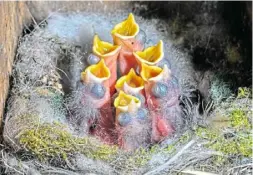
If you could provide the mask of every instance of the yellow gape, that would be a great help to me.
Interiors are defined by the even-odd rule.
[[[112,35],[114,39],[115,44],[119,44],[117,43],[117,39],[115,41],[115,38],[119,38],[123,39],[123,40],[131,38],[134,38],[139,32],[139,27],[135,20],[135,19],[132,13],[130,13],[127,19],[120,23],[116,25],[115,26],[111,32]]]
[[[141,103],[139,99],[133,96],[127,94],[122,91],[120,91],[118,96],[115,100],[114,102],[114,106],[116,109],[116,113],[117,113],[116,115],[121,112],[127,112],[132,113],[136,112],[141,105]]]
[[[97,34],[96,36],[95,34],[93,41],[93,53],[99,57],[99,58],[103,58],[106,59],[106,57],[112,56],[116,54],[120,49],[121,47],[101,40],[100,39]]]
[[[155,66],[150,66],[146,64],[142,63],[141,66],[141,72],[140,74],[143,79],[143,80],[148,81],[161,81],[161,80],[169,78],[171,73],[170,69],[168,69],[167,65],[164,65],[163,69],[159,67]]]
[[[86,68],[84,72],[81,73],[81,76],[83,81],[88,83],[91,82],[97,83],[101,83],[106,80],[110,78],[111,75],[110,72],[109,68],[105,65],[104,59],[101,59],[100,62],[94,65],[92,65]]]
[[[144,81],[140,76],[136,75],[136,74],[133,68],[132,68],[127,75],[123,76],[117,81],[115,86],[118,91],[122,90],[127,93],[131,93],[135,94],[140,92],[143,88],[144,90]]]
[[[164,55],[163,48],[163,44],[162,40],[160,40],[157,45],[146,48],[144,51],[138,51],[133,53],[139,64],[144,63],[150,65],[154,65],[156,64],[163,59]]]

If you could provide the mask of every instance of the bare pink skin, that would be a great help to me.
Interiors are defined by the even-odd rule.
[[[110,95],[112,96],[114,94],[115,90],[115,86],[117,79],[117,61],[119,54],[119,52],[114,55],[108,57],[104,59],[105,61],[106,66],[110,69],[111,75],[109,79],[109,83],[108,85],[110,88]]]
[[[100,108],[100,111],[101,117],[97,123],[97,127],[94,129],[93,134],[99,138],[99,139],[105,143],[110,144],[110,145],[115,144],[115,139],[113,136],[113,132],[115,128],[114,122],[114,118],[112,115],[111,106],[110,102],[109,102]]]
[[[138,65],[136,60],[132,52],[139,51],[143,50],[144,46],[140,42],[133,38],[134,39],[131,39],[125,40],[121,42],[122,47],[119,56],[119,66],[121,74],[122,75],[126,75],[130,70],[132,68],[136,69],[137,64]]]
[[[161,141],[170,135],[173,134],[174,130],[174,129],[171,123],[164,117],[162,113],[159,109],[161,101],[152,95],[151,89],[153,85],[156,82],[147,82],[145,85],[145,92],[147,101],[147,105],[150,111],[151,111],[152,123],[152,133],[151,140],[157,142]]]
[[[171,135],[174,131],[174,129],[172,125],[162,116],[160,116],[160,114],[153,112],[152,114],[151,112],[152,120],[152,133],[151,140],[154,142],[159,142],[163,140],[167,137]]]
[[[96,127],[90,131],[90,135],[91,134],[97,137],[102,141],[105,143],[110,144],[114,144],[115,142],[115,140],[112,135],[113,135],[112,132],[114,129],[115,128],[114,123],[114,118],[112,114],[111,105],[111,98],[110,94],[109,81],[107,81],[103,84],[106,88],[106,92],[105,96],[101,99],[98,99],[92,98],[92,102],[94,105],[94,107],[99,109],[100,113],[100,117],[98,121],[91,121],[89,122],[90,126],[92,125],[96,125]]]

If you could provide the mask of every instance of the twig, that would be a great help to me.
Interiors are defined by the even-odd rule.
[[[187,144],[174,156],[170,159],[164,164],[158,167],[157,168],[146,173],[143,175],[148,175],[157,174],[161,171],[167,168],[168,166],[169,165],[176,160],[183,154],[186,149],[187,149],[195,143],[195,140],[192,140]]]
[[[45,170],[42,172],[50,174],[55,173],[57,173],[58,175],[58,173],[67,175],[71,174],[72,175],[79,175],[79,174],[72,171],[64,170],[57,169],[53,170]]]
[[[32,19],[32,20],[37,27],[38,27],[38,25],[30,10],[28,6],[27,5],[26,3],[26,8],[28,11]]]
[[[231,171],[235,169],[249,166],[253,167],[252,163],[248,163],[250,164],[245,164],[233,167],[228,170],[229,171]]]
[[[195,175],[217,175],[217,174],[206,172],[200,171],[190,170],[186,170],[184,171],[180,171],[183,173]]]

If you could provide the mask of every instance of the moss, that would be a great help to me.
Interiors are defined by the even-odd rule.
[[[228,139],[223,138],[225,137],[219,137],[215,143],[209,146],[209,147],[213,149],[221,152],[227,155],[235,155],[248,157],[252,157],[252,144],[253,142],[251,137],[250,139],[250,136],[244,137],[238,136]]]
[[[151,158],[152,156],[152,152],[150,150],[143,148],[139,148],[141,149],[137,149],[133,155],[129,158],[129,161],[133,163],[138,167],[142,166],[148,163],[148,162]],[[153,150],[154,152],[154,147]]]
[[[132,173],[127,171],[130,170],[131,170],[147,165],[154,155],[161,154],[167,154],[168,156],[175,153],[177,149],[177,146],[182,144],[190,139],[190,133],[186,132],[188,133],[184,133],[181,137],[179,137],[177,141],[163,148],[158,144],[156,144],[149,148],[140,148],[129,154],[128,153],[124,159],[124,165],[127,174],[128,174]],[[120,166],[122,166],[121,163]]]
[[[107,161],[111,161],[118,157],[121,153],[116,146],[111,146],[102,144],[96,140],[89,137],[81,138],[73,136],[68,130],[67,126],[64,125],[57,122],[51,124],[47,123],[41,124],[40,125],[39,120],[34,120],[32,127],[22,132],[19,137],[20,144],[27,150],[37,156],[41,160],[46,161],[52,159],[56,157],[65,160],[71,155],[75,153],[80,153],[90,158]],[[167,154],[171,154],[176,151],[176,144],[179,144],[185,142],[190,138],[188,133],[181,136],[178,141],[164,148],[162,148],[157,144],[149,148],[140,148],[132,153],[126,153],[125,163],[127,167],[140,167],[146,165],[151,159],[153,155],[159,152]],[[35,118],[31,114],[31,121]]]
[[[241,87],[237,89],[239,90],[238,91],[237,98],[252,98],[252,89],[245,87]]]
[[[190,133],[186,132],[175,142],[163,148],[160,147],[160,145],[156,144],[152,146],[152,147],[148,149],[144,148],[140,148],[136,150],[133,154],[130,155],[126,162],[129,166],[130,165],[137,167],[143,166],[145,165],[151,160],[152,156],[158,153],[165,154],[173,154],[176,150],[176,146],[182,144],[186,142],[190,139]]]
[[[251,136],[250,135],[246,135],[246,137],[243,136],[243,133],[238,133],[237,135],[230,138],[226,138],[223,134],[218,135],[218,134],[211,130],[206,128],[198,128],[196,132],[197,135],[201,138],[207,139],[209,141],[205,146],[209,148],[217,151],[229,156],[234,155],[239,155],[247,157],[251,157],[252,155],[252,149],[253,141]]]
[[[200,137],[209,141],[205,146],[209,148],[217,151],[229,156],[233,155],[237,155],[241,156],[250,157],[252,156],[252,152],[253,140],[251,135],[242,133],[243,132],[238,133],[230,138],[226,138],[224,134],[219,134],[212,130],[207,128],[198,128],[196,131],[196,135]]]
[[[205,128],[200,127],[198,128],[197,128],[195,132],[197,136],[199,136],[201,138],[207,139],[209,140],[213,140],[217,139],[219,135],[215,131]]]
[[[150,159],[151,161],[152,156],[158,153],[167,154],[172,154],[176,151],[177,145],[180,145],[186,142],[190,139],[190,134],[191,133],[187,132],[183,134],[182,135],[182,136],[178,138],[179,139],[175,142],[163,148],[161,148],[161,146],[157,144],[153,145],[152,147],[148,149],[142,148],[137,149],[132,156],[130,156],[131,161],[133,161],[135,165],[140,166],[142,166],[146,164]]]
[[[152,156],[160,151],[162,151],[161,150],[160,146],[156,144],[157,145],[154,145],[150,148],[142,148],[142,147],[136,150],[128,155],[126,160],[125,163],[128,167],[140,167],[145,165],[151,160]]]
[[[186,142],[190,140],[189,139],[191,138],[191,133],[189,132],[184,133],[179,139],[178,142],[181,144]]]
[[[245,113],[246,112],[240,109],[235,109],[231,112],[230,116],[231,124],[231,126],[237,130],[244,129],[250,129],[250,124],[248,118]]]
[[[95,145],[91,143],[88,143],[88,145],[92,145],[92,148],[90,147],[91,150],[85,149],[87,150],[82,149],[81,153],[82,153],[87,156],[91,158],[102,160],[108,161],[112,159],[112,155],[116,155],[118,150],[116,146],[111,146],[103,144],[101,145]],[[87,141],[90,142],[91,142],[91,140]]]
[[[142,148],[137,149],[129,158],[127,162],[129,164],[131,164],[137,167],[143,166],[145,165],[151,160],[152,156],[158,153],[165,154],[172,154],[176,152],[177,145],[180,145],[186,142],[190,139],[190,133],[186,132],[175,142],[163,148],[160,147],[160,145],[156,144],[152,146],[152,147],[148,149]]]
[[[252,152],[253,140],[251,131],[252,125],[248,119],[247,110],[240,109],[238,108],[234,108],[228,115],[229,123],[227,127],[230,131],[231,132],[227,135],[218,130],[214,130],[211,128],[203,128],[199,127],[195,132],[197,136],[203,139],[205,139],[209,141],[205,146],[211,149],[221,152],[226,155],[231,156],[241,156],[250,157],[252,156]],[[217,158],[217,160],[220,160],[224,158],[222,158]]]
[[[160,146],[157,144],[153,145],[150,149],[150,153],[154,154],[158,152],[160,150]]]
[[[48,160],[52,158],[57,157],[64,159],[67,159],[68,156],[74,153],[81,153],[88,157],[96,159],[107,160],[114,154],[116,154],[117,150],[116,147],[101,144],[94,140],[90,138],[81,138],[75,137],[67,130],[66,126],[56,123],[51,124],[44,124],[38,125],[23,132],[20,136],[20,144],[25,148],[37,156],[41,160]]]
[[[251,157],[253,156],[252,152],[253,146],[253,140],[252,135],[248,135],[245,137],[239,137],[238,140],[238,146],[239,152],[243,155],[247,157]]]
[[[212,159],[212,164],[218,166],[223,166],[227,164],[228,164],[229,161],[228,158],[223,156],[217,155],[218,156],[213,156]]]
[[[237,144],[233,138],[231,139],[226,139],[223,137],[218,137],[215,143],[212,144],[208,147],[213,149],[215,149],[213,150],[219,151],[227,155],[234,155],[238,154]]]

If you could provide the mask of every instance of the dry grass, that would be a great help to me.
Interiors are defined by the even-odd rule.
[[[165,44],[166,55],[170,61],[172,72],[178,79],[178,87],[184,109],[176,105],[172,108],[170,102],[166,99],[160,109],[169,116],[176,114],[182,117],[171,117],[177,130],[173,137],[169,138],[158,144],[150,145],[147,140],[150,134],[150,124],[149,119],[142,123],[137,122],[124,129],[126,139],[135,147],[140,144],[145,145],[133,152],[127,152],[106,146],[96,150],[101,143],[94,139],[90,142],[84,139],[88,131],[87,121],[91,119],[100,119],[99,110],[94,108],[87,95],[85,86],[78,86],[81,71],[86,65],[85,59],[90,50],[89,44],[85,41],[86,46],[81,48],[49,33],[47,28],[38,28],[30,34],[23,37],[20,42],[15,63],[11,93],[9,98],[4,130],[5,148],[1,152],[2,172],[6,174],[82,174],[86,173],[109,174],[177,174],[182,171],[192,171],[196,170],[206,172],[232,174],[237,172],[244,173],[250,172],[251,160],[241,153],[236,154],[232,156],[217,147],[207,145],[222,138],[226,139],[224,135],[229,131],[236,135],[235,126],[246,124],[239,121],[243,115],[234,115],[234,125],[225,125],[214,138],[201,137],[202,134],[209,134],[209,130],[212,126],[213,118],[219,114],[226,117],[233,116],[230,112],[239,108],[247,119],[248,126],[252,127],[252,122],[249,118],[251,107],[250,103],[252,99],[244,89],[239,94],[237,98],[228,98],[223,96],[224,88],[218,81],[213,83],[211,92],[213,97],[217,97],[215,110],[211,112],[211,107],[206,107],[203,114],[199,113],[200,102],[192,103],[190,93],[195,90],[196,82],[193,77],[194,70],[189,58],[173,45],[167,38],[165,33],[158,30],[156,26],[164,26],[162,21],[156,20],[147,21],[137,17],[141,27],[150,39],[146,45],[154,43],[159,39],[164,39]],[[97,29],[100,24],[108,29],[112,26],[111,22],[106,23],[102,17],[93,23]],[[100,15],[92,14],[84,20],[96,20]],[[115,22],[120,18],[109,14]],[[65,18],[57,22],[63,27],[61,22],[69,20]],[[249,136],[248,130],[241,132]],[[56,142],[60,144],[54,150]],[[108,159],[101,155],[109,155]],[[244,144],[245,148],[250,144]],[[203,131],[198,128],[205,128]]]

